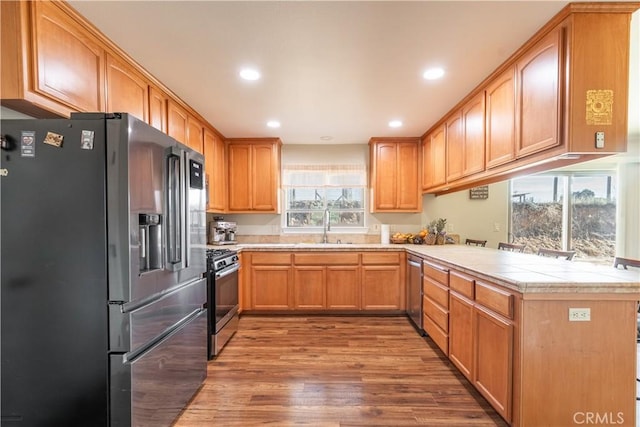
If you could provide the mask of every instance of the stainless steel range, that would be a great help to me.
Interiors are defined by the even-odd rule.
[[[240,267],[239,258],[236,251],[229,249],[208,249],[207,254],[208,305],[208,358],[212,359],[217,355],[237,330],[239,321],[238,311],[239,307],[238,284],[238,271]]]

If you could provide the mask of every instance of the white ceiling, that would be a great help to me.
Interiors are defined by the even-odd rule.
[[[568,2],[564,1],[379,1],[371,2],[293,1],[285,2],[263,1],[68,1],[71,5],[151,73],[195,109],[226,137],[255,137],[278,136],[287,144],[326,144],[321,136],[332,136],[331,144],[365,143],[373,136],[420,136],[489,74]],[[421,76],[426,67],[441,65],[446,71],[445,78],[435,82],[425,81]],[[249,83],[238,78],[238,71],[245,66],[257,67],[263,75],[261,80]],[[267,120],[279,120],[283,127],[275,130],[266,127]],[[397,129],[388,128],[388,121],[400,119],[405,125]]]

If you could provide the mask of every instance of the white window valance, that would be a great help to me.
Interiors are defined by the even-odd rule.
[[[325,187],[366,187],[366,166],[362,164],[334,165],[302,165],[288,164],[283,166],[283,187],[287,188],[294,187],[308,187],[312,188]]]

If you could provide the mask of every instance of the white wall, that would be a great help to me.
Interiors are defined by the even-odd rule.
[[[423,199],[423,223],[427,224],[434,219],[441,218],[447,219],[447,232],[460,234],[461,244],[467,238],[487,240],[487,247],[497,248],[498,242],[507,241],[509,218],[509,183],[507,181],[489,185],[489,198],[482,200],[469,199],[469,191],[465,190],[440,196],[426,195]]]

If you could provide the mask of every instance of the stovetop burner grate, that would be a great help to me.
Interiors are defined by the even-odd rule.
[[[233,253],[234,251],[230,249],[208,249],[207,248],[206,253],[208,257],[218,257],[224,255]]]

